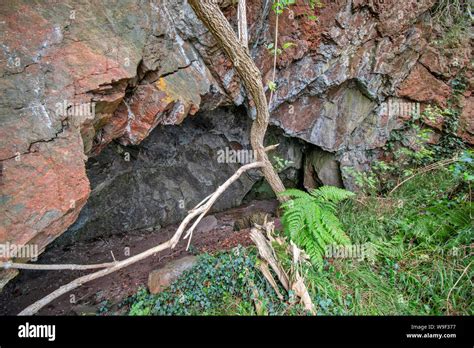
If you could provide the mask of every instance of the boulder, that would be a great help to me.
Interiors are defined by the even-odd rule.
[[[159,269],[153,271],[149,274],[148,283],[148,288],[150,293],[156,294],[162,291],[170,285],[174,281],[180,277],[184,272],[192,268],[196,264],[197,260],[197,256],[188,256],[175,260],[167,264],[163,267]]]
[[[306,153],[304,168],[304,185],[307,190],[310,190],[318,187],[322,185],[327,185],[339,187],[343,187],[342,179],[338,161],[336,159],[334,154],[317,149],[312,149]]]
[[[195,229],[196,234],[197,233],[204,233],[209,232],[215,229],[218,225],[218,221],[214,215],[208,215],[203,218],[198,224]]]

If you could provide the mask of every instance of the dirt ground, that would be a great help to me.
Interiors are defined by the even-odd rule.
[[[146,286],[149,273],[174,259],[191,254],[185,250],[187,241],[181,241],[173,251],[166,250],[112,274],[85,284],[69,293],[62,296],[41,310],[38,315],[81,315],[97,312],[106,300],[116,305],[137,291],[140,286]],[[167,240],[173,235],[178,225],[173,225],[154,232],[138,231],[90,241],[77,243],[69,247],[50,247],[38,259],[37,264],[59,264],[63,263],[90,264],[113,261],[112,252],[117,261],[126,258],[125,252],[129,249],[130,257]],[[0,315],[16,315],[23,309],[65,284],[92,271],[40,271],[24,270],[13,280],[7,284],[0,295]],[[235,221],[258,212],[265,212],[273,215],[277,207],[277,201],[255,201],[244,206],[216,214],[217,223],[214,229],[206,232],[196,231],[193,237],[191,251],[195,254],[206,252],[211,253],[221,250],[227,250],[239,245],[250,245],[249,228],[234,232]],[[127,308],[120,310],[112,310],[113,314],[123,314]]]

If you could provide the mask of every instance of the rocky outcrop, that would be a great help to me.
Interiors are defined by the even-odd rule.
[[[474,97],[470,95],[464,99],[463,104],[463,111],[460,118],[460,123],[459,134],[464,141],[471,144],[474,144]]]
[[[173,160],[173,148],[159,143],[160,139],[182,139],[191,144],[192,135],[181,135],[179,126],[189,114],[199,118],[207,112],[231,104],[245,106],[252,117],[253,110],[231,64],[184,0],[127,0],[103,3],[94,1],[30,2],[25,0],[0,3],[0,22],[3,38],[0,48],[0,114],[0,156],[2,176],[0,241],[20,244],[37,243],[42,249],[75,222],[91,191],[84,162],[103,151],[95,161],[102,161],[118,171],[94,173],[92,158],[87,164],[93,192],[89,204],[76,225],[103,227],[106,221],[107,199],[115,198],[107,183],[129,183],[131,193],[118,189],[136,204],[108,201],[118,207],[112,226],[124,229],[159,224],[157,217],[149,217],[148,204],[170,210],[172,203],[164,203],[181,195],[178,182],[200,184],[223,178],[215,163],[204,169],[186,157],[181,159],[190,162],[186,168],[174,167],[174,175],[163,176],[178,194],[166,198],[166,192],[159,191],[153,201],[156,186],[153,177],[160,169],[132,157],[131,163],[121,163],[113,154],[117,146],[132,146],[145,143],[137,152],[143,157],[147,146],[152,149],[153,161]],[[280,42],[294,43],[278,57],[277,90],[271,104],[272,122],[289,136],[299,138],[332,154],[341,167],[365,168],[392,131],[407,119],[399,113],[387,113],[383,105],[391,100],[445,104],[450,92],[450,81],[470,60],[470,44],[461,45],[461,49],[441,49],[433,43],[439,34],[430,17],[429,11],[435,0],[380,1],[364,0],[322,1],[324,7],[311,10],[306,3],[295,5],[280,18]],[[272,41],[275,18],[267,0],[248,1],[251,52],[260,68],[264,81],[270,80],[272,60],[265,45]],[[472,115],[466,110],[462,117],[462,137],[472,142]],[[230,5],[223,10],[235,25],[235,7]],[[138,191],[147,181],[151,182],[144,198]],[[136,175],[126,173],[134,164],[139,163]],[[221,133],[212,140],[227,144]],[[193,156],[192,152],[183,148],[181,156]],[[196,156],[211,156],[196,148]],[[133,214],[145,219],[145,223],[132,218]],[[211,152],[217,149],[215,143],[207,149]],[[350,181],[343,175],[344,183],[350,187]],[[106,148],[113,140],[120,144]],[[201,141],[211,139],[201,133]],[[98,192],[110,194],[100,199]],[[196,189],[195,196],[206,193]],[[203,169],[211,179],[203,178]],[[465,106],[472,100],[466,95]],[[311,14],[319,16],[316,22]]]
[[[35,243],[42,249],[64,231],[74,222],[91,192],[84,165],[88,155],[97,154],[112,140],[118,138],[123,144],[136,144],[143,140],[157,124],[176,124],[181,122],[186,114],[192,114],[205,105],[220,104],[220,89],[193,47],[179,38],[162,3],[150,1],[125,1],[118,3],[103,4],[95,2],[75,3],[44,2],[34,5],[27,1],[0,3],[3,37],[1,49],[0,86],[3,92],[0,103],[1,116],[0,157],[2,165],[2,224],[0,228],[0,241],[18,244]]]

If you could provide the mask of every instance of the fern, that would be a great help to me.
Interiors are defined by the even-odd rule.
[[[472,242],[474,234],[474,204],[470,202],[462,202],[458,203],[448,202],[441,202],[430,207],[422,214],[419,213],[411,217],[411,221],[417,221],[420,226],[419,231],[415,230],[414,236],[421,242],[436,240],[440,242],[450,240],[451,246],[457,246],[457,244],[464,244],[468,245]]]
[[[321,269],[325,252],[327,246],[333,244],[346,245],[350,243],[349,238],[342,229],[342,225],[336,215],[338,203],[354,195],[354,193],[332,186],[323,186],[308,193],[295,189],[288,189],[279,195],[290,197],[292,199],[282,204],[284,212],[282,222],[286,232],[292,240],[310,256],[312,264]]]

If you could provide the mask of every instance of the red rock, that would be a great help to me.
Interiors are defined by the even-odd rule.
[[[398,91],[398,96],[407,98],[415,101],[427,103],[435,103],[445,108],[447,98],[449,97],[451,92],[449,86],[434,77],[425,67],[418,63],[412,70],[410,74],[407,78],[401,85]]]
[[[72,8],[51,2],[4,1],[0,3],[3,48],[0,53],[0,87],[2,91],[0,139],[0,159],[3,165],[0,240],[18,243],[38,243],[42,248],[63,232],[77,217],[89,194],[89,187],[82,156],[96,154],[115,138],[125,144],[138,144],[159,124],[180,124],[188,114],[226,104],[253,105],[245,97],[240,81],[229,60],[201,24],[186,13],[178,20],[180,37],[174,35],[173,20],[151,6],[142,6],[133,0],[123,0],[105,11],[98,3],[74,7],[76,18],[70,18]],[[382,146],[391,130],[391,119],[372,119],[377,97],[393,97],[391,90],[398,88],[398,96],[423,103],[436,103],[443,107],[450,92],[448,85],[437,78],[451,76],[470,61],[469,44],[446,52],[425,47],[432,41],[432,27],[422,19],[436,0],[332,1],[323,0],[323,7],[311,10],[306,3],[299,3],[279,17],[280,45],[286,42],[296,43],[278,56],[277,69],[278,90],[272,103],[275,107],[271,120],[290,134],[331,151],[343,150],[347,140],[358,148],[361,163],[368,161],[363,151],[375,145]],[[253,51],[265,83],[272,78],[272,58],[264,44],[273,42],[275,14],[270,10],[267,22],[261,22],[263,0],[247,2],[252,49],[256,39],[262,44]],[[96,102],[95,117],[80,120],[55,116],[51,111],[55,104],[66,100],[75,103]],[[468,98],[461,119],[460,136],[473,143],[472,98]],[[224,13],[235,24],[235,6],[227,6]],[[351,138],[362,127],[364,136]],[[9,63],[21,57],[19,67]],[[34,107],[44,107],[44,112],[35,112]],[[310,20],[308,15],[317,15],[318,21]],[[14,161],[17,153],[21,154],[21,161]],[[62,123],[70,126],[61,132]]]
[[[279,122],[286,129],[290,129],[297,133],[300,132],[305,131],[311,127],[321,112],[321,109],[323,105],[323,101],[316,97],[304,97],[297,100],[293,103],[285,103],[278,108],[273,114],[273,118]]]
[[[71,224],[75,221],[90,192],[88,179],[85,172],[82,148],[82,140],[78,132],[65,131],[52,141],[36,143],[31,147],[30,152],[19,157],[3,161],[2,189],[3,201],[1,212],[2,229],[7,233],[0,233],[0,243],[8,242],[19,245],[32,244],[37,244],[39,250],[43,250],[45,246],[51,242]]]
[[[422,64],[433,73],[447,77],[451,77],[451,73],[448,64],[447,58],[440,53],[436,48],[432,47],[428,47],[424,53],[420,58],[420,63]]]
[[[460,119],[459,125],[459,129],[458,133],[461,138],[472,145],[474,145],[474,96],[467,97],[463,101],[463,110]]]

